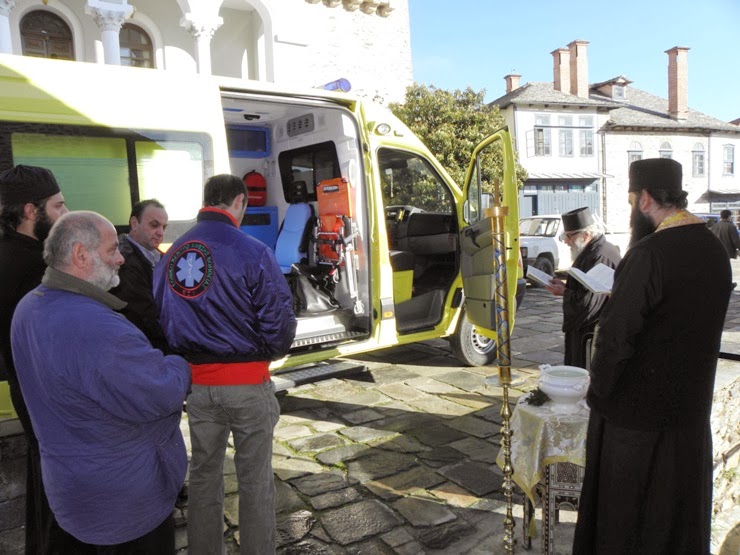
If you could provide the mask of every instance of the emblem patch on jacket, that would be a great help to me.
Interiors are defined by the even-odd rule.
[[[205,244],[195,241],[190,241],[178,247],[169,260],[167,271],[167,278],[170,288],[178,295],[185,298],[194,298],[203,294],[211,285],[214,275],[214,267],[211,252]]]

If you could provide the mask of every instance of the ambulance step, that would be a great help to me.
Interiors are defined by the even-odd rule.
[[[332,378],[344,377],[361,373],[366,371],[367,367],[363,364],[346,362],[337,362],[333,363],[322,363],[314,364],[310,366],[293,370],[280,371],[272,375],[272,379],[278,392],[287,390],[302,385]]]
[[[344,341],[365,335],[365,332],[355,331],[341,331],[334,333],[327,333],[312,337],[296,338],[291,345],[291,349],[295,348],[327,343],[332,343]]]

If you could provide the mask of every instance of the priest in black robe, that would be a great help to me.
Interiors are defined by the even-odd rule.
[[[614,288],[597,327],[588,402],[591,409],[586,450],[586,465],[573,550],[574,555],[642,554],[647,555],[709,555],[710,549],[712,481],[712,451],[710,417],[716,367],[724,321],[731,292],[731,268],[723,247],[702,221],[687,211],[686,193],[682,191],[682,167],[672,159],[647,159],[631,163],[629,174],[629,201],[632,208],[632,244],[616,271]]]
[[[554,294],[563,296],[563,331],[565,335],[564,342],[564,364],[588,369],[590,359],[590,345],[599,316],[607,300],[607,295],[593,293],[576,279],[568,279],[565,283],[554,277],[547,289]],[[585,273],[600,263],[614,269],[621,260],[619,249],[605,239],[602,228],[594,220],[589,208],[584,207],[562,214],[563,231],[560,239],[570,247],[573,258],[572,266],[581,270]]]

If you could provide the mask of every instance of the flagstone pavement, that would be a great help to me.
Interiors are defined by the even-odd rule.
[[[463,368],[451,353],[446,340],[433,340],[358,357],[369,370],[357,376],[328,380],[295,388],[280,396],[282,416],[275,432],[273,460],[278,498],[278,554],[460,554],[503,554],[503,524],[506,505],[502,490],[503,472],[493,463],[500,447],[502,389],[485,384],[486,377],[497,373],[497,367]],[[524,392],[535,387],[540,363],[562,364],[561,300],[540,289],[529,288],[517,315],[512,340],[512,369],[525,380],[510,392],[512,403]],[[720,515],[714,522],[713,555],[738,554],[740,513],[736,508]],[[229,458],[225,471],[226,488],[225,521],[229,553],[239,553],[238,511],[234,470]],[[740,291],[734,291],[721,350],[740,356]],[[563,510],[555,532],[555,554],[570,554],[576,514]],[[717,390],[740,378],[740,361],[720,360],[717,378]],[[516,553],[523,553],[521,493],[514,494]],[[179,515],[178,544],[185,553],[185,506]],[[532,541],[532,552],[540,552],[539,538]],[[740,264],[734,263],[735,276],[740,278]],[[539,531],[541,514],[537,509],[536,518]]]
[[[494,462],[500,447],[502,389],[486,384],[486,377],[497,374],[497,367],[463,368],[451,354],[447,340],[439,339],[356,357],[368,370],[360,374],[303,385],[279,395],[282,414],[275,432],[273,461],[277,494],[278,551],[279,555],[502,554],[506,503],[502,491],[503,474]],[[511,392],[511,404],[523,393],[535,387],[539,364],[562,364],[561,301],[543,290],[529,288],[517,315],[511,341],[513,373],[524,379]],[[740,542],[740,514],[736,497],[728,499],[728,509],[720,512],[713,525],[712,555],[738,555]],[[226,492],[224,529],[228,553],[238,553],[239,537],[237,487],[231,446],[223,469]],[[740,356],[740,290],[734,292],[723,335],[722,351]],[[555,531],[555,554],[570,554],[576,514],[563,510]],[[718,366],[716,392],[740,378],[740,361],[723,359]],[[177,553],[187,554],[187,500],[175,508]],[[23,553],[23,530],[19,528],[0,534],[0,553]],[[516,553],[523,553],[521,493],[516,492],[514,502]],[[728,423],[734,427],[734,462],[738,461],[738,417]],[[740,282],[740,261],[733,264],[735,280]],[[540,552],[539,538],[532,541],[532,553]],[[186,416],[181,429],[189,442]],[[538,509],[535,516],[539,531],[541,515]],[[732,408],[737,416],[738,394]]]

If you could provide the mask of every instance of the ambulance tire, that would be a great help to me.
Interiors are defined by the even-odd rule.
[[[468,319],[465,311],[463,309],[456,332],[449,339],[452,351],[456,358],[462,363],[467,366],[484,366],[492,364],[497,358],[496,342],[492,339],[476,333],[474,327]]]

